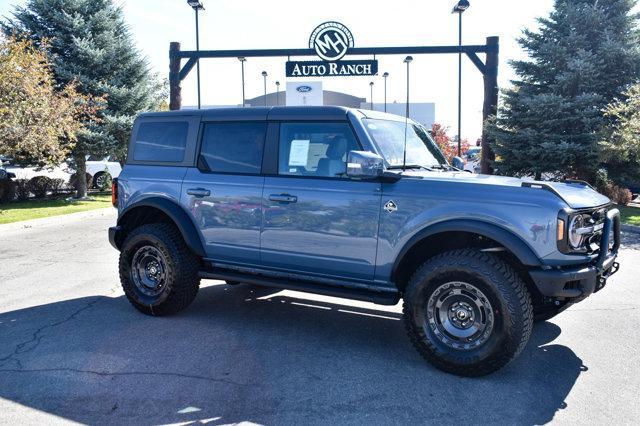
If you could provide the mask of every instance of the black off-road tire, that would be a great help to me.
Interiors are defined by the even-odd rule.
[[[494,255],[471,249],[449,251],[436,256],[423,263],[411,277],[404,295],[404,306],[403,310],[405,327],[411,341],[421,355],[435,367],[446,372],[462,376],[473,377],[486,375],[496,371],[506,365],[521,352],[526,345],[532,331],[533,315],[530,295],[519,275],[505,262]],[[493,314],[492,328],[485,341],[472,349],[458,349],[445,344],[435,333],[430,325],[427,313],[428,300],[437,289],[448,282],[468,282],[481,291],[490,303]]]
[[[119,262],[119,271],[121,283],[127,298],[134,307],[145,314],[155,316],[161,316],[174,314],[186,308],[194,299],[198,291],[200,282],[199,273],[199,260],[187,247],[180,233],[172,224],[160,223],[141,225],[129,233],[122,246]],[[135,283],[132,273],[132,263],[135,253],[143,247],[152,247],[158,250],[166,261],[165,276],[163,287],[159,294],[151,296],[143,293]]]

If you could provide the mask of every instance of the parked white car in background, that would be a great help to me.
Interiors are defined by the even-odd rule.
[[[480,173],[480,158],[481,148],[479,147],[471,146],[463,156],[463,159],[465,163],[464,169],[473,173]]]
[[[108,172],[111,177],[114,178],[118,177],[122,169],[120,163],[116,161],[111,161],[109,156],[102,159],[97,159],[92,156],[88,156],[86,163],[86,172],[91,175],[93,179],[93,187],[98,188],[102,186],[105,176],[105,172]]]
[[[7,172],[15,174],[15,179],[30,179],[36,176],[46,176],[52,179],[62,179],[66,182],[69,182],[69,179],[74,172],[67,163],[63,163],[56,167],[52,168],[46,168],[38,170],[34,167],[20,167],[12,163],[10,159],[4,159],[9,162],[4,165]],[[100,187],[107,171],[113,179],[120,174],[122,168],[119,162],[115,161],[111,161],[111,157],[97,158],[93,156],[87,156],[86,167],[87,172],[93,179],[93,187],[96,188]]]

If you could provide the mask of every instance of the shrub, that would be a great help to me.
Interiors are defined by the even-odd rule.
[[[633,195],[629,189],[610,183],[604,187],[603,194],[605,195],[617,204],[621,205],[625,205],[633,199]]]
[[[56,179],[51,179],[51,191],[53,195],[58,195],[62,193],[66,190],[66,184],[65,180],[58,178],[54,178]]]
[[[52,185],[52,179],[46,176],[36,176],[29,180],[29,190],[34,194],[35,198],[45,198],[47,194],[51,189]]]
[[[9,178],[5,178],[0,180],[0,203],[6,203],[12,201],[15,197],[15,182]]]
[[[29,199],[30,195],[30,189],[29,180],[25,179],[18,179],[14,181],[15,187],[15,191],[17,199],[21,201],[25,201]]]
[[[78,183],[77,174],[75,173],[70,176],[69,181],[69,186],[73,187],[77,192],[78,189]],[[87,190],[91,188],[92,184],[92,176],[88,173],[86,174],[87,186]]]

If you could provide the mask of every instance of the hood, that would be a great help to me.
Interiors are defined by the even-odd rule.
[[[556,196],[565,201],[571,208],[576,209],[594,207],[610,203],[610,199],[594,190],[593,188],[583,183],[577,182],[562,182],[538,181],[528,178],[517,178],[501,176],[476,174],[455,171],[447,172],[438,172],[419,170],[411,170],[404,173],[404,176],[425,179],[444,180],[454,182],[462,182],[472,184],[493,185],[498,186],[521,187],[523,191],[548,191],[551,196]]]

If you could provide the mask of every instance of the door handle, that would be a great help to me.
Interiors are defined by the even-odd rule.
[[[293,203],[297,202],[297,196],[295,196],[288,194],[272,194],[269,196],[269,200],[272,201],[283,203]]]
[[[186,193],[189,195],[192,195],[196,197],[202,197],[209,196],[211,191],[203,188],[189,188],[191,189],[187,189]]]

